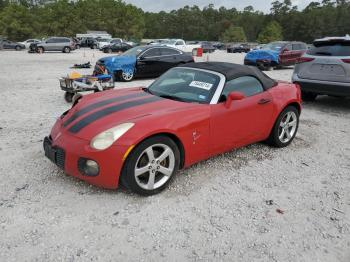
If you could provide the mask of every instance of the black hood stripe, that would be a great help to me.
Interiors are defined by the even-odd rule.
[[[162,98],[155,96],[149,98],[130,101],[106,108],[103,109],[99,111],[93,113],[85,117],[69,128],[70,133],[77,133],[82,129],[92,123],[102,118],[114,113],[137,106],[138,106],[157,101],[162,100]]]
[[[65,127],[72,123],[74,121],[81,116],[91,111],[100,107],[105,106],[112,103],[118,102],[129,99],[135,98],[150,95],[144,92],[143,92],[141,93],[131,94],[123,96],[116,97],[105,100],[89,105],[74,113],[68,120],[64,122],[63,126]]]

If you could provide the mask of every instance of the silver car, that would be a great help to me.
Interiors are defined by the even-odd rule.
[[[316,99],[317,95],[344,96],[350,96],[350,36],[344,37],[331,37],[315,40],[312,47],[299,59],[298,63],[295,67],[294,72],[292,77],[292,81],[300,85],[302,92],[302,97],[304,101],[312,101]]]
[[[42,53],[48,51],[60,51],[66,53],[70,53],[70,51],[75,49],[75,45],[74,41],[70,38],[64,37],[51,37],[40,43],[36,44],[36,51],[40,53]]]

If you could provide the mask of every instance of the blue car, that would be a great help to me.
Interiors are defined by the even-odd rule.
[[[94,75],[103,74],[107,73],[113,76],[114,80],[119,79],[123,81],[130,81],[137,77],[158,77],[169,69],[179,65],[189,63],[194,61],[192,55],[171,47],[163,46],[139,46],[130,49],[122,54],[121,55],[105,57],[97,61],[94,71]]]
[[[272,68],[292,65],[296,64],[299,58],[305,53],[307,49],[307,44],[300,42],[292,42],[281,41],[277,42],[273,42],[266,45],[261,49],[257,50],[250,51],[245,57],[244,62],[245,65],[249,65],[256,66],[263,70],[268,70]]]

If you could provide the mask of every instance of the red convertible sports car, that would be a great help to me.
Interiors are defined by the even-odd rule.
[[[168,70],[148,88],[133,88],[114,90],[88,95],[74,102],[73,107],[62,115],[57,121],[50,134],[44,141],[45,155],[68,174],[98,186],[109,188],[117,188],[120,183],[132,191],[144,195],[156,194],[166,187],[176,172],[197,162],[238,147],[261,141],[266,141],[273,146],[282,147],[289,145],[297,133],[301,108],[301,99],[300,90],[297,85],[285,82],[275,82],[256,68],[228,63],[208,62],[188,64]]]

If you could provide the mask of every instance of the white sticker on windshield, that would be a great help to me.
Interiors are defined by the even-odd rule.
[[[202,88],[200,89],[210,90],[212,88],[213,84],[203,82],[199,81],[192,81],[189,86],[193,87]]]

